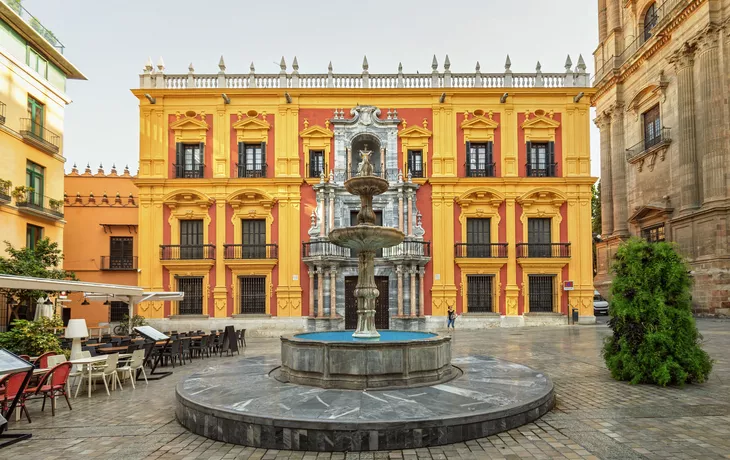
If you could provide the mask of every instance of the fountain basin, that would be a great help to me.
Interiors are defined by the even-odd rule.
[[[353,330],[333,332],[307,333],[281,337],[281,366],[274,375],[279,381],[331,389],[349,389],[353,390],[414,387],[445,382],[458,375],[458,371],[451,366],[451,338],[434,334],[408,331],[381,331],[381,340],[360,340],[352,337]]]
[[[364,176],[356,176],[344,182],[345,189],[351,194],[361,196],[370,196],[383,194],[388,190],[389,184],[387,180],[376,176],[368,175]]]
[[[329,234],[330,241],[336,245],[353,249],[360,251],[374,251],[375,249],[392,247],[402,242],[404,238],[404,233],[394,228],[371,225],[362,225],[333,229]]]

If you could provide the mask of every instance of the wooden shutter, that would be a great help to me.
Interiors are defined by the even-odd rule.
[[[557,176],[557,166],[553,166],[555,163],[555,151],[554,144],[556,144],[552,141],[548,143],[547,162],[548,162],[547,169],[547,176]]]
[[[495,167],[493,167],[494,160],[493,157],[493,142],[491,141],[487,143],[487,163],[486,167],[488,174],[489,172],[488,176],[495,176],[496,174]]]
[[[176,143],[176,163],[174,167],[175,169],[174,175],[182,177],[184,169],[184,145],[181,143]]]
[[[266,142],[262,142],[261,145],[261,152],[262,172],[262,177],[266,177],[267,176],[266,171],[267,167],[266,152]]]
[[[536,167],[536,165],[532,164],[532,142],[528,141],[527,143],[526,141],[526,162],[525,171],[527,177],[531,174],[531,169]]]
[[[470,174],[470,170],[471,160],[470,162],[471,156],[471,142],[467,140],[466,145],[466,166],[465,170],[467,178]]]

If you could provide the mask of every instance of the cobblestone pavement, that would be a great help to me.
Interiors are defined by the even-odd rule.
[[[212,358],[175,368],[173,376],[132,389],[129,385],[107,397],[100,385],[90,399],[81,396],[73,401],[73,412],[59,402],[56,418],[40,411],[40,402],[29,403],[33,424],[11,422],[11,431],[32,433],[32,439],[0,450],[0,459],[24,458],[43,459],[105,458],[140,459],[212,459],[371,460],[388,458],[402,460],[562,458],[645,459],[661,458],[682,459],[730,458],[730,364],[727,351],[730,347],[730,321],[702,319],[697,323],[704,336],[704,346],[716,362],[709,383],[681,388],[662,388],[651,386],[634,386],[611,380],[600,356],[601,340],[610,332],[605,325],[549,328],[496,329],[477,332],[454,331],[454,356],[486,354],[521,363],[547,372],[555,382],[557,407],[537,422],[490,437],[447,446],[390,452],[358,453],[325,453],[265,450],[214,442],[188,432],[177,423],[174,416],[174,385],[181,379],[215,361],[238,358]],[[278,339],[248,339],[248,347],[240,356],[279,356]]]

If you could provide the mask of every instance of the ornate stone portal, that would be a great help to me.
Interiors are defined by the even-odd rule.
[[[361,207],[357,217],[357,226],[334,229],[329,234],[330,241],[339,246],[358,250],[358,281],[355,293],[357,300],[357,312],[358,318],[356,331],[352,335],[357,338],[376,338],[380,336],[375,327],[375,300],[379,295],[374,276],[374,266],[375,250],[391,247],[403,242],[405,236],[403,232],[392,228],[376,226],[373,208],[373,196],[382,194],[387,190],[389,185],[387,180],[373,175],[373,167],[370,163],[370,156],[372,152],[367,150],[367,143],[364,149],[360,151],[361,161],[358,168],[358,176],[347,180],[344,185],[349,193],[360,196],[361,200]]]

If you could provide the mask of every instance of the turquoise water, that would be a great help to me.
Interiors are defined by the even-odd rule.
[[[294,338],[309,340],[332,342],[371,342],[375,341],[386,342],[421,340],[432,338],[438,334],[425,332],[399,331],[378,331],[380,335],[380,339],[365,339],[352,337],[353,330],[347,331],[339,331],[319,332],[296,334]]]

